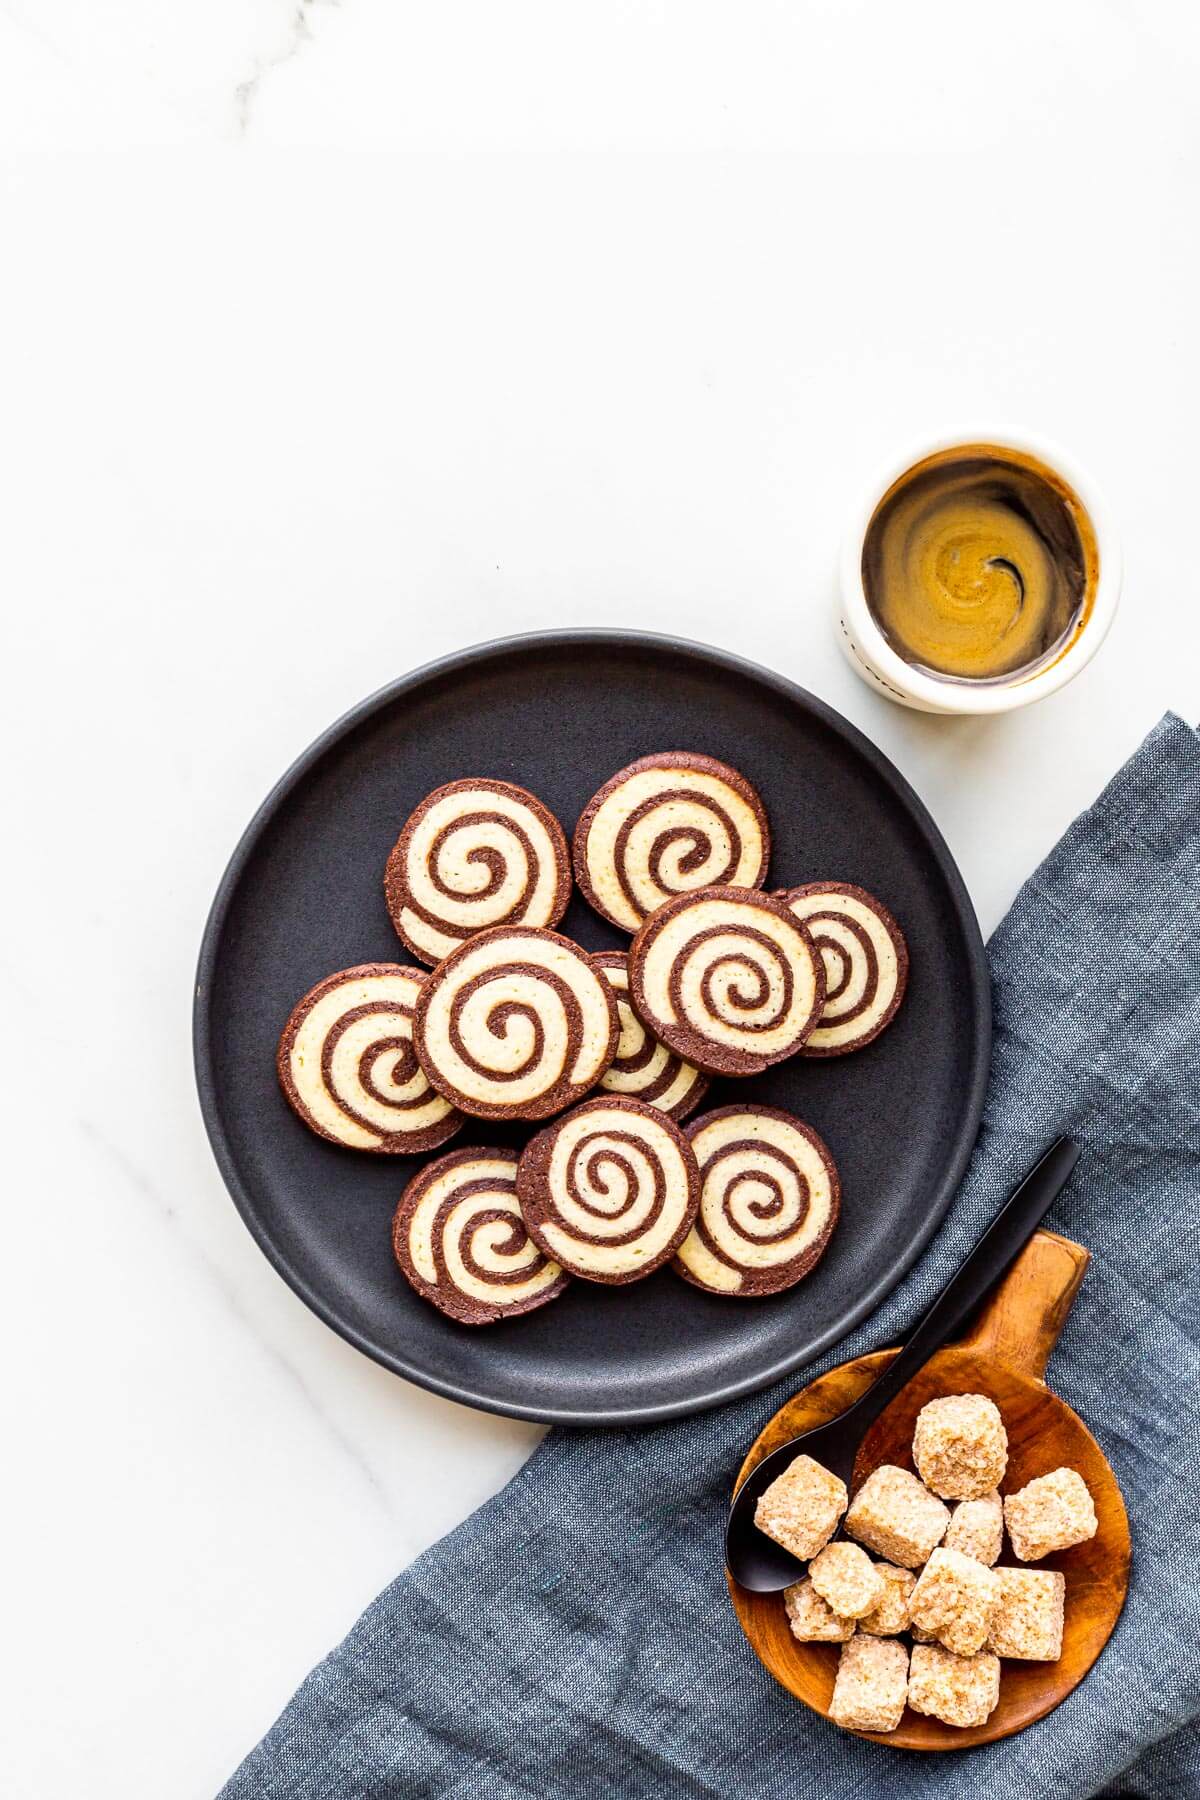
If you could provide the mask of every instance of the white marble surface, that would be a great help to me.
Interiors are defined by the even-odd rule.
[[[537,1434],[427,1397],[373,1367],[308,1315],[252,1246],[212,1166],[193,1097],[188,1030],[194,957],[212,889],[242,826],[282,767],[333,717],[376,685],[443,650],[509,630],[599,622],[683,631],[780,667],[843,709],[892,753],[940,819],[989,928],[1033,864],[1167,705],[1200,716],[1195,545],[1200,292],[1195,94],[1200,22],[1188,1],[1013,0],[1001,13],[938,0],[590,6],[546,0],[422,7],[383,0],[223,0],[172,9],[155,0],[0,0],[0,599],[5,613],[3,1047],[8,1143],[5,1219],[0,1763],[11,1800],[208,1796],[381,1584],[515,1470]],[[1017,420],[1070,444],[1111,494],[1128,550],[1125,605],[1110,643],[1084,679],[1034,713],[984,723],[935,721],[894,710],[852,679],[827,625],[840,518],[864,473],[913,433],[980,415]]]

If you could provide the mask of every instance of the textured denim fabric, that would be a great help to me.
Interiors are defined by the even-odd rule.
[[[400,1576],[301,1688],[273,1729],[223,1791],[228,1800],[369,1800],[384,1796],[525,1800],[562,1796],[743,1800],[900,1796],[1044,1800],[1103,1794],[1186,1800],[1200,1793],[1200,1085],[1200,744],[1191,728],[1168,716],[1024,887],[990,945],[997,1039],[985,1121],[967,1178],[935,1243],[893,1297],[815,1369],[902,1338],[1016,1182],[1057,1133],[1077,1135],[1085,1153],[1048,1223],[1091,1248],[1093,1261],[1050,1367],[1051,1383],[1091,1426],[1116,1469],[1134,1526],[1133,1586],[1117,1631],[1092,1673],[1055,1713],[1012,1740],[940,1758],[877,1747],[828,1726],[777,1688],[742,1640],[722,1579],[722,1528],[730,1481],[748,1442],[803,1377],[718,1412],[647,1431],[554,1431],[506,1489]]]

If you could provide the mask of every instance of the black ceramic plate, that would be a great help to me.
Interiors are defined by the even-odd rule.
[[[977,921],[953,861],[931,818],[893,766],[853,726],[791,683],[718,651],[664,638],[589,631],[516,638],[466,651],[399,680],[335,724],[284,776],[243,836],[217,894],[201,950],[195,1010],[196,1065],[203,1113],[222,1174],[249,1228],[281,1274],[316,1313],[362,1351],[421,1385],[470,1404],[530,1419],[585,1424],[651,1422],[705,1408],[767,1385],[838,1339],[881,1300],[913,1262],[943,1216],[965,1166],[980,1117],[990,1046],[989,982]],[[276,1040],[294,1000],[326,973],[364,960],[410,960],[395,937],[382,897],[384,860],[408,812],[432,787],[467,774],[499,775],[533,789],[571,830],[590,795],[614,771],[644,753],[665,748],[702,750],[739,767],[763,795],[773,832],[772,887],[825,877],[853,880],[880,895],[901,922],[911,949],[910,987],[895,1023],[873,1046],[843,1059],[793,1060],[745,1083],[714,1082],[706,1109],[740,1096],[793,1109],[827,1139],[842,1174],[842,1215],[828,1253],[809,1279],[779,1297],[741,1301],[704,1294],[664,1269],[642,1283],[607,1288],[576,1281],[557,1303],[487,1329],[458,1326],[418,1299],[392,1264],[391,1213],[418,1160],[363,1156],[319,1140],[290,1113],[275,1079]],[[591,949],[625,941],[576,895],[561,928]],[[470,1124],[458,1143],[523,1140],[520,1132]]]

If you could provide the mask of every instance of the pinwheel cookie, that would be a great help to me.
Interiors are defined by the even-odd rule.
[[[678,1121],[695,1109],[709,1087],[709,1078],[659,1042],[651,1035],[633,1009],[628,996],[628,961],[624,951],[596,953],[591,959],[613,988],[616,997],[620,1032],[616,1056],[599,1084],[602,1091],[649,1103]]]
[[[413,1288],[442,1312],[464,1324],[483,1325],[538,1309],[560,1294],[570,1279],[530,1238],[516,1197],[517,1156],[509,1150],[472,1148],[455,1151],[430,1163],[407,1185],[393,1222],[393,1249],[399,1267]]]
[[[614,992],[583,950],[558,933],[525,927],[501,927],[481,933],[449,956],[426,978],[413,1025],[417,1057],[434,1087],[462,1112],[488,1119],[541,1119],[574,1104],[590,1091],[609,1067],[617,1048],[619,1029]]]
[[[757,888],[765,881],[770,849],[770,835],[765,810],[754,788],[737,771],[709,756],[682,752],[665,752],[641,758],[616,774],[593,796],[578,822],[573,843],[574,872],[581,890],[595,910],[619,928],[634,933],[644,918],[674,896],[717,885]]]
[[[411,814],[387,861],[384,892],[395,929],[409,949],[426,963],[435,964],[480,931],[501,925],[553,926],[562,917],[571,893],[570,863],[565,835],[556,818],[535,796],[519,786],[499,780],[480,778],[453,781],[429,794]]]
[[[277,1069],[284,1094],[300,1118],[316,1133],[333,1142],[361,1150],[404,1155],[437,1149],[463,1126],[462,1114],[432,1086],[418,1063],[412,1043],[414,1011],[428,972],[390,963],[369,963],[348,968],[325,978],[300,999],[287,1020],[278,1046]]]
[[[672,900],[652,915],[639,930],[629,952],[630,985],[635,1009],[654,1035],[683,1058],[712,1073],[750,1076],[794,1054],[804,1043],[820,1016],[826,991],[823,966],[808,932],[780,900],[738,888],[720,887]]]
[[[671,1258],[692,1225],[700,1198],[699,1172],[693,1152],[679,1128],[659,1109],[628,1099],[602,1096],[579,1107],[538,1134],[522,1154],[517,1176],[518,1194],[529,1231],[544,1251],[573,1273],[595,1283],[622,1284],[644,1277]]]
[[[749,1297],[783,1292],[807,1275],[825,1252],[838,1217],[841,1187],[832,1155],[816,1131],[781,1109],[750,1104],[716,1109],[693,1122],[687,1132],[701,1172],[701,1203],[695,1225],[680,1247],[673,1266],[687,1281],[713,1292]]]
[[[838,1056],[872,1043],[891,1021],[903,997],[907,981],[909,959],[904,934],[886,907],[863,888],[845,882],[815,882],[787,890],[778,895],[809,931],[821,955],[827,988],[821,1016],[802,1049],[805,1056]]]

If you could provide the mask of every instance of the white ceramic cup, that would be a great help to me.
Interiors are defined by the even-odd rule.
[[[984,428],[946,433],[918,444],[888,466],[870,486],[850,521],[841,553],[838,638],[849,661],[861,678],[896,702],[922,711],[945,714],[994,714],[1028,705],[1064,687],[1091,660],[1110,628],[1119,599],[1122,572],[1120,547],[1108,508],[1088,475],[1056,446],[1021,430]],[[1032,457],[1058,475],[1073,491],[1090,522],[1098,557],[1095,590],[1062,650],[1044,666],[988,681],[937,677],[907,663],[889,644],[868,608],[862,572],[864,540],[879,503],[898,480],[923,460],[950,449],[993,445]]]

